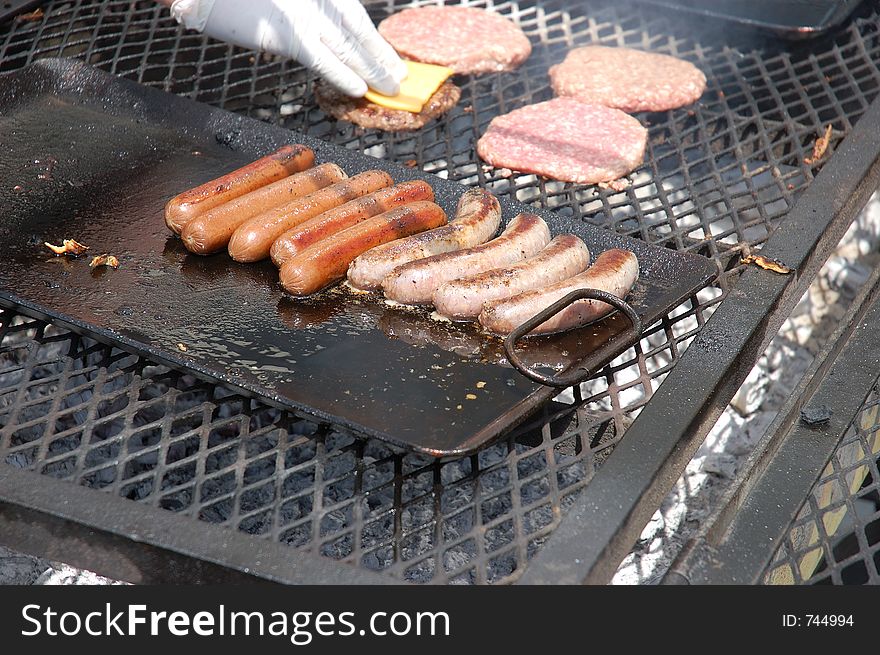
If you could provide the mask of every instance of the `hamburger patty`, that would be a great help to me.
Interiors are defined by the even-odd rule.
[[[617,108],[627,112],[664,111],[691,104],[700,98],[706,87],[706,78],[702,71],[689,62],[669,56],[620,47],[588,46],[570,50],[563,62],[549,69],[551,84],[557,96],[570,96],[585,102]]]
[[[417,114],[401,110],[396,110],[381,106],[363,98],[353,98],[342,93],[320,80],[315,87],[315,96],[320,109],[325,113],[338,119],[345,120],[366,128],[373,128],[388,131],[410,131],[419,129],[432,120],[440,116],[456,105],[459,100],[461,92],[460,88],[448,81],[441,85],[424,106],[421,112]]]
[[[472,7],[435,6],[405,9],[383,20],[378,27],[380,33],[403,57],[422,62],[448,66],[457,73],[468,74],[508,71],[517,68],[531,53],[531,45],[528,38],[516,24],[497,13]]]
[[[635,170],[643,161],[648,131],[634,118],[619,110],[599,105],[586,104],[570,98],[557,98],[549,101],[527,106],[494,118],[477,144],[477,151],[480,157],[493,166],[542,175],[557,180],[587,184],[613,181]]]

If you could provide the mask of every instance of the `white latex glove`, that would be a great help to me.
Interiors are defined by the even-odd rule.
[[[171,5],[171,14],[188,28],[200,31],[211,37],[250,49],[256,49],[294,59],[311,69],[345,94],[355,97],[364,96],[368,86],[386,95],[397,95],[400,81],[407,75],[405,65],[390,45],[380,36],[359,0],[215,0],[175,0]]]

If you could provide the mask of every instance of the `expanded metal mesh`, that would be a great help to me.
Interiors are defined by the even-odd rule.
[[[876,390],[868,398],[804,504],[764,576],[764,584],[880,584],[880,435],[880,398]]]
[[[487,448],[477,455],[441,465],[424,456],[397,454],[379,442],[358,440],[327,425],[318,425],[119,350],[9,311],[0,311],[0,454],[6,464],[63,479],[296,546],[310,547],[324,554],[418,581],[493,582],[514,576],[559,520],[561,513],[620,435],[618,424],[607,416],[603,421],[562,404],[551,404],[535,422],[510,441]]]
[[[826,125],[832,125],[831,151],[862,114],[880,86],[880,4],[867,2],[854,19],[830,38],[792,44],[686,22],[646,7],[619,2],[468,2],[493,8],[518,22],[533,41],[533,54],[519,71],[458,79],[463,100],[450,113],[415,134],[387,134],[331,120],[315,107],[311,75],[293,63],[242,51],[181,30],[155,2],[47,2],[42,17],[0,24],[0,72],[15,70],[40,57],[74,56],[117,75],[409,165],[529,203],[553,209],[646,241],[711,257],[722,273],[718,283],[680,305],[592,381],[561,394],[536,417],[506,440],[474,456],[443,464],[401,453],[237,396],[230,391],[9,311],[0,313],[0,457],[8,463],[379,570],[407,580],[441,582],[508,582],[516,579],[678,358],[735,279],[740,256],[765,241],[828,156],[811,165],[805,162]],[[551,96],[546,68],[562,59],[570,47],[589,43],[631,46],[690,59],[707,74],[709,89],[697,105],[669,112],[637,116],[650,129],[646,162],[623,191],[555,182],[482,166],[472,147],[493,116]],[[376,21],[408,3],[388,1],[368,4]]]

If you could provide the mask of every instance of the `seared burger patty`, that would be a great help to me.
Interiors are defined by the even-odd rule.
[[[419,129],[432,120],[444,114],[458,103],[461,92],[460,88],[448,81],[441,85],[428,101],[420,113],[416,114],[401,110],[395,110],[383,107],[363,98],[353,98],[341,93],[321,80],[315,87],[315,96],[320,109],[325,113],[341,120],[345,120],[360,126],[388,131],[410,131]]]

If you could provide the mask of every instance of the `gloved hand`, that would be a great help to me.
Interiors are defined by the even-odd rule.
[[[407,75],[405,65],[390,45],[379,35],[360,2],[356,0],[207,0],[174,0],[171,4],[171,14],[188,28],[200,31],[211,37],[250,49],[256,49],[295,59],[318,74],[347,95],[361,98],[366,92],[368,86],[386,95],[397,95],[400,81]]]

